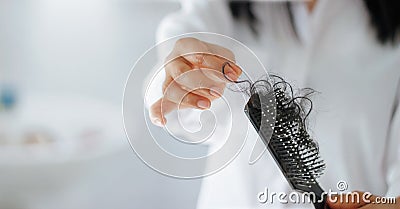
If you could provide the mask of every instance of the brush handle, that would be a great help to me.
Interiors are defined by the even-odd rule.
[[[330,209],[330,208],[327,203],[327,200],[328,196],[320,186],[317,182],[316,184],[315,184],[311,187],[311,191],[308,192],[312,192],[315,194],[316,200],[317,201],[313,202],[315,209]]]
[[[316,209],[330,209],[330,208],[327,203],[327,195],[324,195],[323,199],[322,201],[318,201],[313,203],[315,208]],[[317,196],[318,200],[322,200],[320,199],[322,198]]]

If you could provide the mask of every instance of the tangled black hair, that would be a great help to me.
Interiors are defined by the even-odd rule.
[[[363,0],[365,6],[369,14],[371,23],[376,32],[377,40],[382,44],[390,43],[395,44],[399,40],[400,22],[400,1],[394,0]],[[252,5],[253,7],[253,2],[249,1],[240,1],[234,0],[229,2],[229,7],[233,17],[236,19],[241,18],[245,18],[248,22],[251,29],[257,36],[256,22],[257,24],[257,18],[253,12]],[[290,6],[290,1],[284,3],[288,9],[292,26],[294,25],[293,20],[291,13]]]
[[[249,80],[241,80],[235,81],[226,76],[225,71],[226,65],[231,66],[231,62],[225,62],[222,67],[221,71],[225,78],[230,82],[236,84],[244,84],[237,90],[232,89],[230,90],[242,92],[246,94],[251,98],[253,95],[263,93],[261,94],[266,94],[273,93],[276,100],[276,106],[284,112],[286,111],[290,111],[292,116],[296,118],[299,122],[301,127],[305,130],[307,130],[307,119],[311,112],[313,107],[313,103],[310,96],[317,92],[310,88],[302,88],[295,92],[291,84],[281,77],[273,74],[269,75],[269,78],[262,79],[252,82]]]

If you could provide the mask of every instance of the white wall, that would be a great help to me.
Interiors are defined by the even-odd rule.
[[[122,100],[123,87],[130,70],[137,58],[154,44],[155,32],[158,23],[164,15],[179,8],[178,3],[170,1],[152,2],[148,1],[110,0],[0,0],[0,84],[11,83],[17,88],[20,97],[38,92],[63,96],[69,94],[90,97],[120,105]],[[9,169],[1,165],[0,186],[0,208],[17,209],[30,208],[78,208],[82,209],[91,208],[101,209],[112,208],[153,208],[194,208],[201,180],[178,180],[163,176],[146,167],[134,154],[127,143],[120,151],[89,161],[72,163],[66,167],[54,167],[47,169],[42,167],[14,169]],[[26,178],[26,169],[30,169],[30,177]],[[123,137],[116,136],[117,140],[127,140]]]
[[[2,0],[0,6],[0,66],[2,73],[7,73],[19,80],[25,90],[54,91],[59,93],[66,92],[75,92],[119,101],[121,98],[123,85],[131,68],[138,57],[154,44],[156,27],[163,16],[168,13],[179,9],[179,3],[170,1],[120,0],[26,0],[19,1]]]

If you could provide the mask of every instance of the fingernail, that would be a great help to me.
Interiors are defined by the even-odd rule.
[[[200,108],[205,109],[209,108],[210,104],[209,101],[204,100],[200,100],[197,102],[197,106]]]
[[[237,78],[235,74],[233,73],[227,73],[226,76],[231,80],[235,81]]]
[[[158,119],[154,119],[153,122],[154,124],[158,126],[163,127],[163,125],[160,119],[156,118]]]
[[[218,87],[211,87],[210,90],[210,94],[214,96],[219,97],[221,94],[220,90],[221,91]]]

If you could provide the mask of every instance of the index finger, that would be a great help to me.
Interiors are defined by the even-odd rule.
[[[214,54],[208,53],[193,53],[191,54],[181,55],[187,62],[191,64],[193,69],[197,69],[196,68],[204,70],[204,73],[208,78],[217,82],[222,82],[226,83],[232,80],[236,80],[241,75],[242,71],[241,69],[234,61],[222,56]],[[226,76],[230,78],[231,79],[226,79]],[[230,65],[226,65],[227,62]]]

